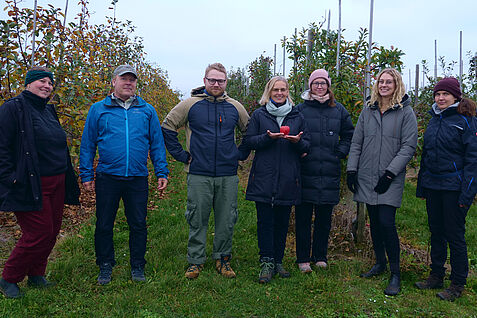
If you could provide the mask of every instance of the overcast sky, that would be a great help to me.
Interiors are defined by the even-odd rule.
[[[331,10],[331,28],[336,30],[338,26],[338,0],[274,0],[236,0],[232,1],[204,0],[118,0],[115,17],[120,20],[130,20],[137,28],[135,35],[143,37],[147,59],[168,72],[171,86],[188,96],[191,89],[202,84],[203,73],[207,64],[220,61],[227,69],[245,66],[262,54],[272,57],[277,43],[277,70],[282,70],[283,50],[280,46],[280,38],[293,36],[295,28],[299,30],[313,22],[320,23],[327,14],[327,10]],[[445,56],[447,61],[459,61],[459,33],[463,30],[463,47],[464,73],[468,70],[467,51],[477,52],[477,0],[446,1],[442,0],[402,0],[398,1],[374,0],[373,41],[386,47],[393,45],[405,52],[403,73],[405,84],[409,83],[409,68],[414,73],[415,65],[426,59],[433,75],[434,59],[434,40],[438,40],[438,56]],[[342,26],[346,40],[357,40],[359,27],[369,28],[370,0],[342,0]],[[105,22],[105,16],[112,16],[111,0],[92,0],[88,7],[92,16],[90,22],[97,24]],[[50,3],[63,9],[67,0],[37,0],[39,5],[46,7]],[[78,11],[77,0],[69,0],[68,22],[72,20]],[[33,8],[34,0],[22,0],[18,6]],[[286,73],[292,65],[292,60],[286,59]],[[458,74],[460,66],[456,65],[454,74]],[[0,18],[5,19],[5,12],[1,11]],[[411,79],[414,84],[414,74]]]

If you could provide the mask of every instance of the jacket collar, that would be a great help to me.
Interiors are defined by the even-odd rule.
[[[199,97],[207,100],[211,102],[219,102],[226,101],[230,98],[225,91],[222,96],[216,97],[212,96],[206,93],[205,86],[201,86],[197,88],[196,88],[191,91],[191,96],[194,97]]]

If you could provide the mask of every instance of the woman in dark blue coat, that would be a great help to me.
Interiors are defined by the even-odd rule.
[[[417,282],[415,286],[421,289],[439,289],[443,287],[443,280],[445,273],[445,264],[447,257],[447,248],[449,245],[450,253],[451,272],[450,279],[452,284],[446,289],[436,295],[442,299],[452,301],[462,295],[468,273],[468,263],[467,248],[465,238],[465,219],[469,208],[477,192],[477,144],[476,103],[463,97],[458,80],[452,77],[443,79],[437,83],[434,89],[434,103],[430,112],[432,116],[429,122],[425,133],[416,196],[426,199],[426,205],[431,236],[431,272],[426,281]]]
[[[350,116],[344,106],[336,101],[330,87],[332,82],[326,70],[317,68],[309,77],[309,89],[302,94],[304,102],[296,107],[305,118],[311,141],[310,150],[307,156],[303,157],[301,163],[302,187],[302,203],[295,208],[296,230],[296,246],[297,262],[300,270],[304,273],[311,272],[310,262],[314,262],[317,267],[326,268],[328,262],[327,258],[328,242],[331,225],[333,207],[339,202],[341,162],[348,154],[354,129]],[[311,224],[313,212],[315,212],[313,236],[313,243],[311,243]]]
[[[268,283],[274,274],[278,273],[282,278],[291,276],[282,266],[291,206],[299,204],[301,196],[300,157],[308,152],[309,143],[306,137],[305,123],[303,117],[293,106],[289,94],[289,85],[285,78],[277,76],[271,79],[266,86],[260,102],[263,106],[259,108],[252,114],[244,140],[244,145],[250,149],[256,150],[249,178],[245,199],[256,202],[257,216],[257,230],[261,269],[259,283]]]

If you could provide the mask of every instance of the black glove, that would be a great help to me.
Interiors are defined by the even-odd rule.
[[[347,185],[349,189],[352,193],[356,193],[358,184],[357,179],[357,172],[355,171],[351,171],[347,172]]]
[[[384,174],[380,177],[376,186],[373,190],[379,194],[382,194],[386,192],[389,188],[395,176],[394,174],[386,170]]]

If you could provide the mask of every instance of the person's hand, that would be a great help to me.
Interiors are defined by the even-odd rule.
[[[169,181],[165,178],[158,178],[158,187],[157,187],[159,194],[159,195],[161,199],[164,195],[164,190],[166,189],[168,182]]]
[[[373,190],[379,194],[382,194],[386,192],[389,188],[395,176],[394,174],[386,170],[384,174],[380,177],[376,186]]]
[[[348,171],[347,174],[347,178],[346,182],[349,189],[352,193],[356,193],[358,184],[357,181],[357,172],[355,171]]]
[[[269,130],[267,130],[267,134],[270,138],[274,139],[283,138],[285,135],[282,133],[273,133]]]
[[[287,135],[283,137],[291,142],[294,143],[295,143],[299,142],[301,138],[301,136],[303,133],[303,131],[302,131],[297,134],[298,135],[292,136],[294,135]]]
[[[88,182],[83,182],[83,185],[86,191],[93,191],[95,188],[95,182],[93,181],[86,181]]]
[[[303,158],[307,156],[309,154],[307,153],[302,153],[300,157],[301,158]]]

